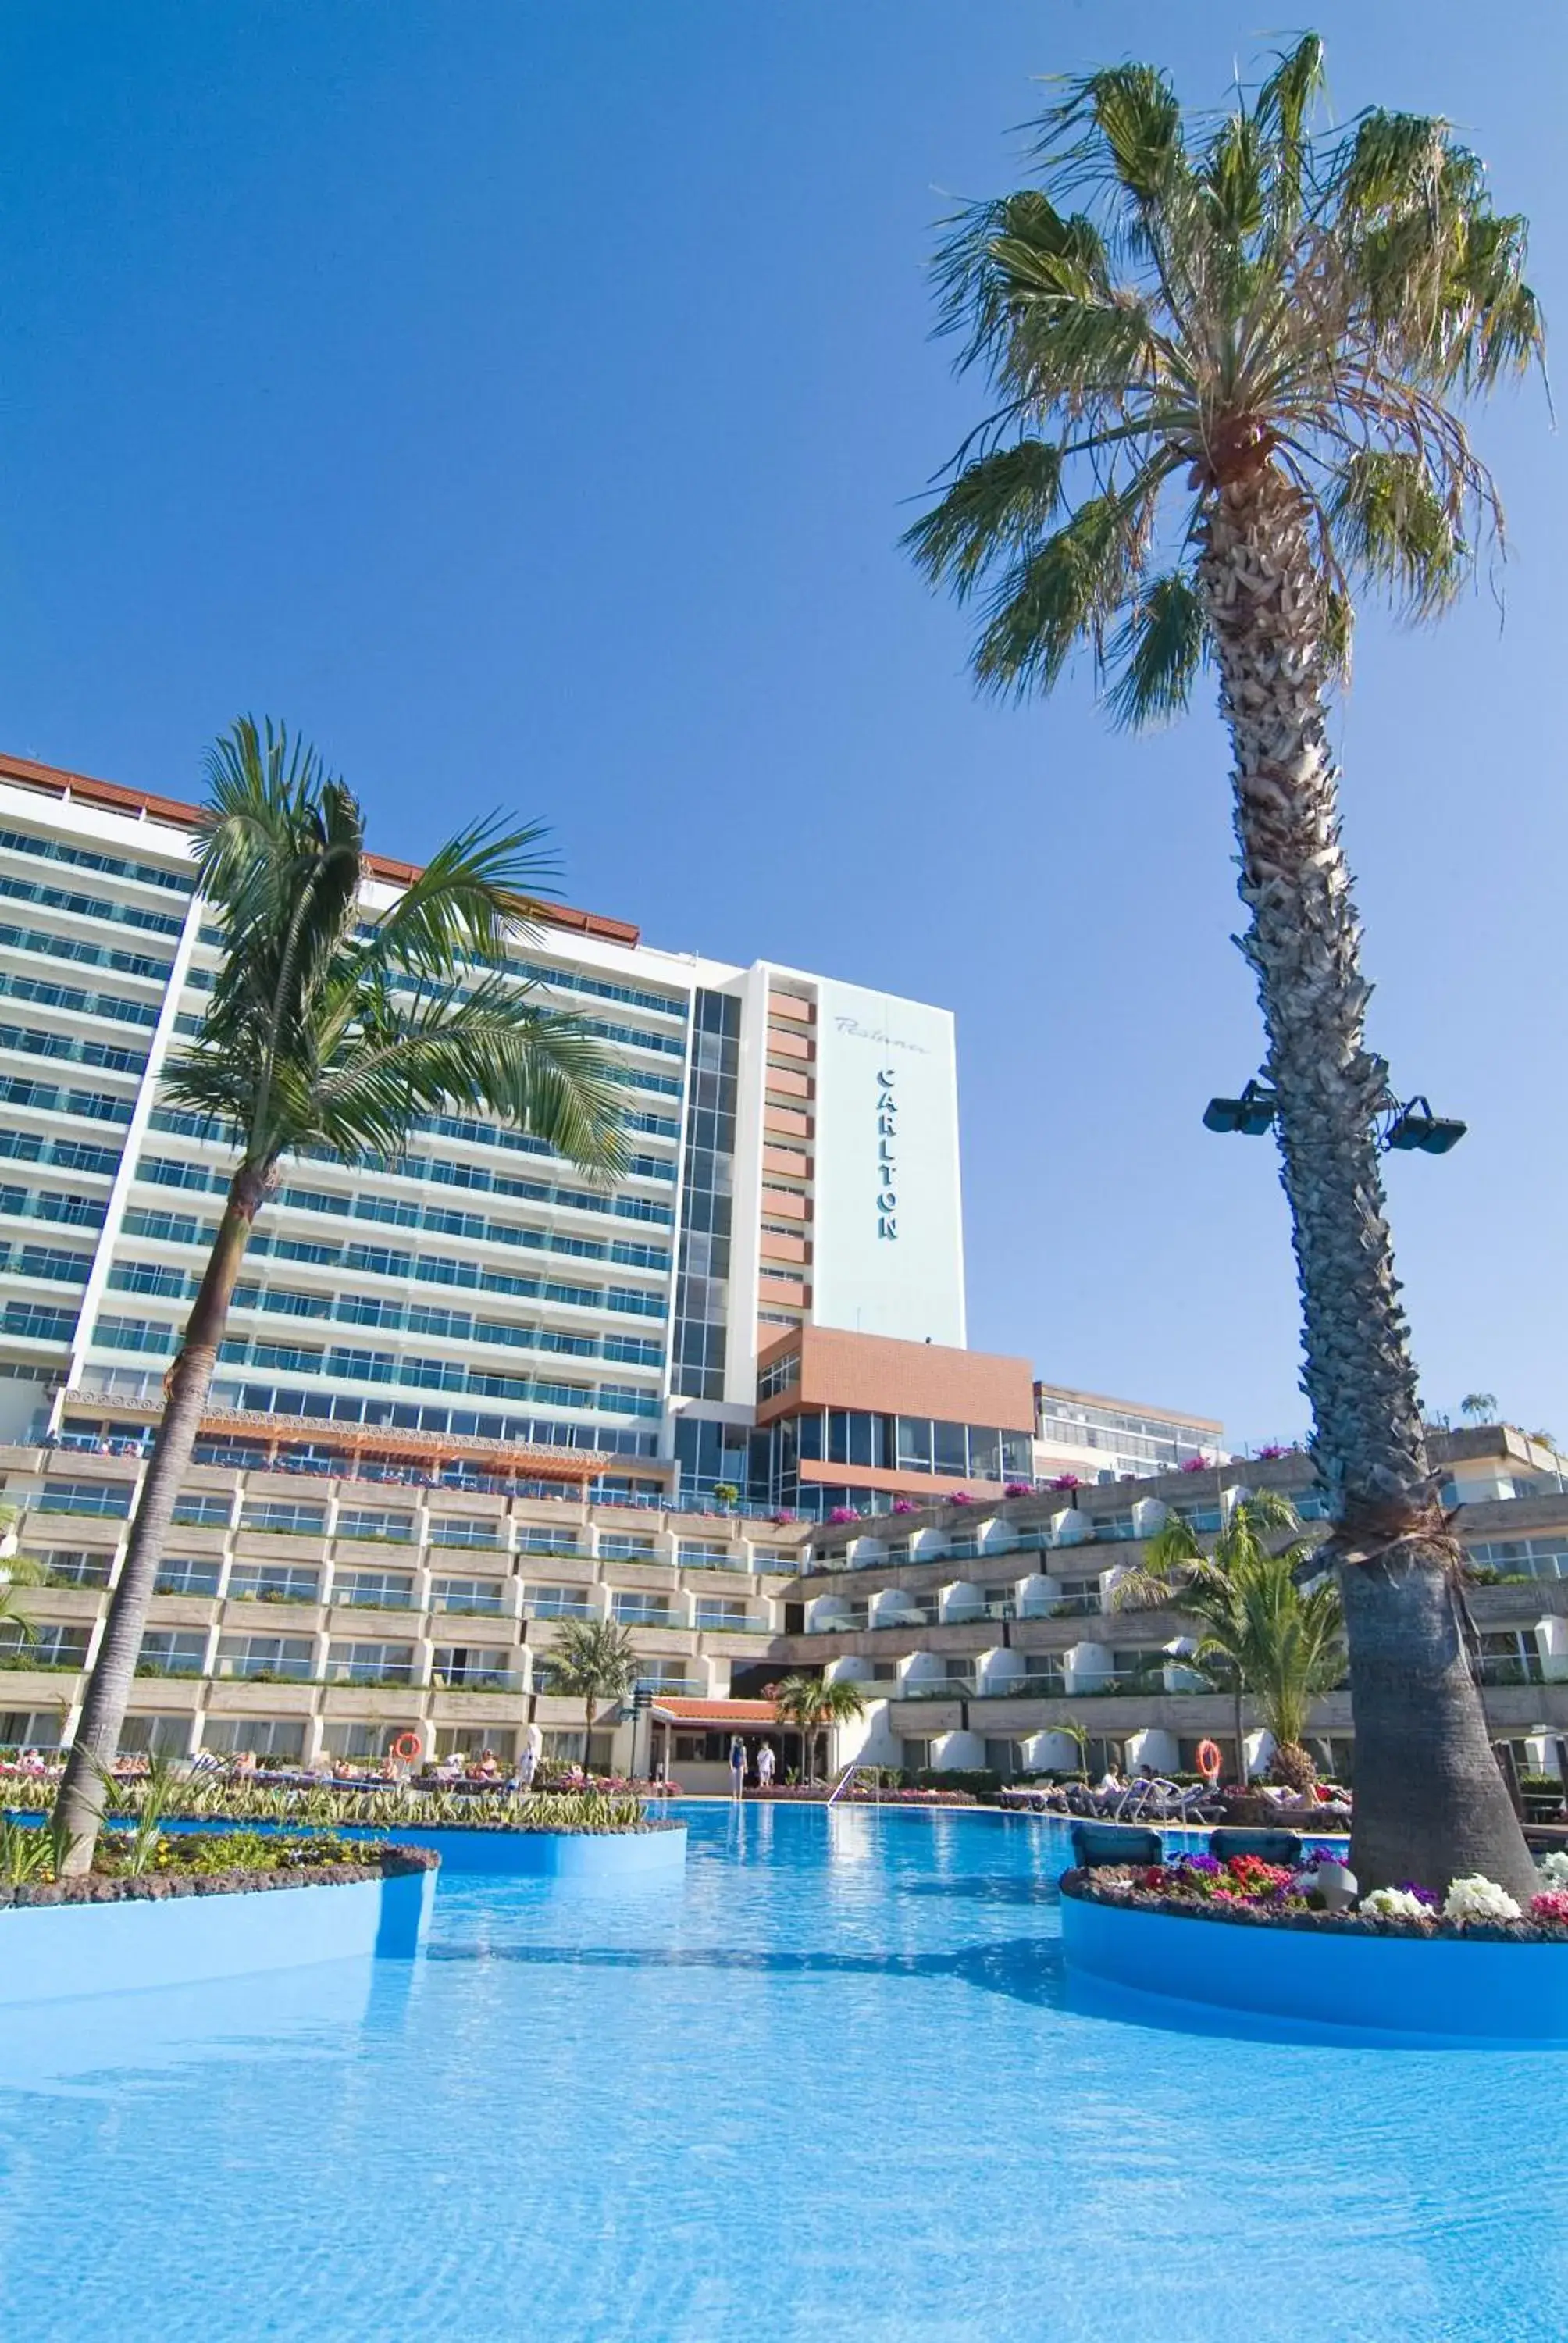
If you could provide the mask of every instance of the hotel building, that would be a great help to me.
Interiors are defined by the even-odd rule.
[[[725,1699],[767,1651],[773,1587],[803,1533],[789,1517],[1003,1487],[1031,1473],[1030,1367],[966,1351],[953,1023],[950,1012],[763,961],[743,968],[648,946],[630,923],[558,907],[517,938],[508,966],[542,998],[582,1016],[616,1058],[635,1147],[628,1179],[605,1194],[528,1135],[458,1113],[424,1119],[403,1156],[352,1169],[325,1156],[292,1160],[257,1221],[146,1638],[134,1729],[169,1746],[367,1754],[411,1722],[449,1745],[507,1745],[527,1714],[570,1734],[535,1661],[559,1618],[603,1613],[632,1628],[648,1684],[678,1698]],[[2,1742],[68,1735],[176,1346],[236,1159],[161,1086],[169,1054],[197,1030],[221,941],[194,887],[190,806],[9,758],[0,762],[0,1491],[54,1582],[30,1601],[46,1633],[42,1653],[10,1652]],[[375,858],[364,906],[373,917],[413,875],[412,866]]]
[[[1115,1587],[1173,1513],[1210,1544],[1239,1497],[1267,1487],[1291,1498],[1309,1536],[1322,1535],[1322,1502],[1310,1458],[1295,1451],[1282,1457],[1006,1499],[998,1506],[937,1507],[887,1523],[865,1521],[817,1527],[787,1603],[789,1632],[773,1648],[779,1663],[854,1678],[867,1704],[860,1754],[868,1763],[1018,1774],[1078,1768],[1077,1731],[1086,1735],[1089,1767],[1192,1771],[1198,1742],[1214,1739],[1235,1774],[1235,1710],[1231,1695],[1206,1690],[1189,1666],[1196,1624],[1175,1611],[1120,1609]],[[1568,1499],[1563,1460],[1551,1449],[1507,1427],[1432,1434],[1433,1461],[1446,1473],[1442,1493],[1480,1578],[1468,1593],[1480,1635],[1483,1695],[1495,1740],[1513,1744],[1520,1770],[1560,1774],[1568,1722]],[[1350,1764],[1354,1727],[1347,1689],[1315,1704],[1309,1735],[1330,1764]],[[1267,1760],[1268,1742],[1253,1720],[1247,1727],[1247,1763],[1255,1771]]]

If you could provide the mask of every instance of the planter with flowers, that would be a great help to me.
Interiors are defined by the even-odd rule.
[[[1547,1855],[1528,1908],[1484,1877],[1455,1880],[1442,1898],[1417,1882],[1361,1894],[1341,1858],[1320,1849],[1289,1869],[1245,1855],[1222,1863],[1211,1856],[1069,1872],[1062,1879],[1062,1938],[1070,1975],[1087,2005],[1107,2014],[1213,2027],[1220,2014],[1317,2039],[1415,2046],[1446,2045],[1568,2048],[1568,1855]]]

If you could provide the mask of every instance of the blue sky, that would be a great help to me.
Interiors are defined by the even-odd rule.
[[[1020,183],[1018,127],[1041,102],[1030,77],[1131,54],[1167,63],[1191,101],[1211,102],[1271,35],[1214,0],[272,0],[266,9],[60,1],[0,19],[0,265],[8,352],[0,407],[0,741],[12,750],[180,795],[196,792],[200,746],[242,709],[276,712],[311,734],[364,796],[383,849],[416,856],[461,819],[500,804],[554,822],[571,899],[640,921],[650,941],[746,960],[764,954],[954,1006],[960,1018],[972,1342],[1030,1354],[1045,1375],[1223,1415],[1238,1441],[1301,1428],[1293,1273],[1271,1146],[1205,1134],[1201,1105],[1255,1069],[1258,1015],[1238,952],[1223,737],[1209,706],[1152,740],[1111,736],[1081,675],[1046,707],[979,704],[964,674],[964,622],[911,575],[894,540],[978,407],[931,342],[923,264],[948,201]],[[1401,1085],[1471,1121],[1452,1157],[1393,1159],[1392,1211],[1429,1405],[1489,1388],[1516,1419],[1568,1433],[1561,1195],[1568,1117],[1553,1041],[1562,1004],[1564,456],[1539,393],[1503,397],[1482,428],[1512,516],[1506,618],[1484,594],[1429,637],[1365,623],[1342,736],[1347,836],[1368,930],[1373,1035]],[[1445,0],[1335,1],[1316,10],[1341,114],[1371,99],[1453,115],[1492,165],[1499,201],[1533,217],[1535,283],[1560,315],[1568,10],[1543,0],[1483,12]]]

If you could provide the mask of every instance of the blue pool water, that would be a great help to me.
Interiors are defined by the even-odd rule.
[[[1533,2343],[1568,2335],[1568,2119],[1559,2056],[1319,2048],[1142,2029],[1066,2006],[1053,1881],[1066,1856],[1058,1828],[1020,1817],[848,1810],[691,1807],[687,1881],[619,1900],[538,1880],[444,1879],[428,1957],[59,2006],[0,2024],[0,2338],[6,2343],[250,2343],[250,2338],[558,2343]]]

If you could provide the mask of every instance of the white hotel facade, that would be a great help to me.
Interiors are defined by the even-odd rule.
[[[965,1333],[953,1021],[948,1012],[763,961],[743,968],[648,946],[628,923],[559,908],[514,945],[517,979],[590,1022],[618,1062],[635,1146],[629,1176],[605,1194],[527,1136],[456,1113],[423,1121],[402,1158],[351,1170],[331,1160],[291,1160],[257,1222],[144,1649],[132,1742],[365,1756],[411,1725],[440,1746],[509,1748],[525,1716],[570,1740],[574,1711],[548,1695],[540,1654],[559,1617],[608,1614],[631,1627],[651,1685],[678,1701],[722,1703],[768,1652],[777,1595],[806,1527],[768,1519],[779,1431],[757,1428],[759,1354],[823,1327],[961,1353]],[[10,758],[0,762],[0,1493],[51,1579],[30,1601],[44,1644],[2,1654],[0,1744],[67,1735],[99,1633],[172,1360],[235,1158],[162,1090],[167,1059],[196,1029],[217,962],[218,937],[194,887],[189,806]],[[413,872],[380,860],[365,906],[374,915]],[[831,1493],[791,1481],[789,1512],[825,1511]]]
[[[609,1480],[667,1493],[682,1420],[749,1423],[759,1349],[807,1323],[963,1347],[963,1280],[953,1027],[950,1013],[760,961],[746,969],[649,947],[628,923],[561,909],[515,948],[518,980],[587,1021],[618,1059],[635,1141],[631,1174],[613,1195],[599,1194],[535,1140],[465,1117],[427,1118],[401,1161],[353,1171],[329,1161],[293,1161],[257,1224],[215,1393],[215,1409],[499,1440],[602,1458]],[[217,960],[217,936],[193,890],[187,807],[10,759],[0,759],[0,1204],[5,1291],[0,1319],[0,1433],[60,1432],[78,1401],[136,1404],[160,1388],[235,1158],[161,1095],[162,1067],[198,1023]],[[367,911],[390,902],[407,867],[380,861]]]

